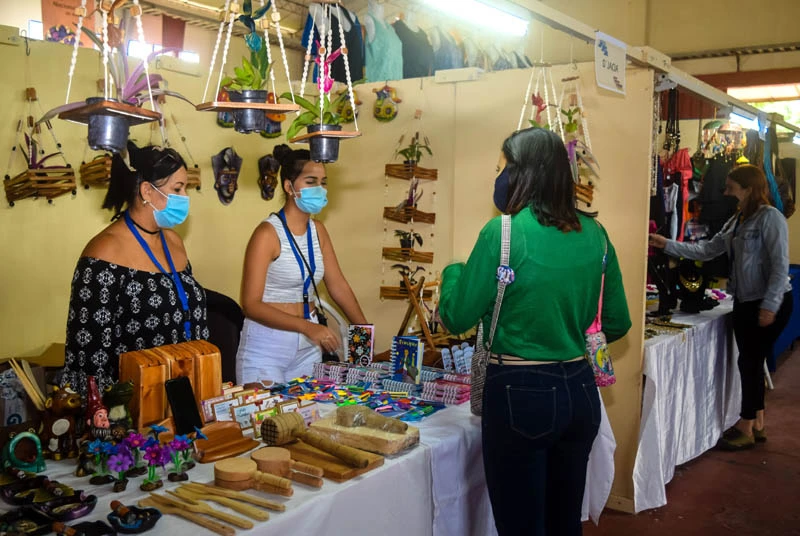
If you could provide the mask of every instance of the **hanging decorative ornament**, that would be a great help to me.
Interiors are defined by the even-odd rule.
[[[89,125],[88,143],[93,150],[105,150],[115,153],[125,150],[130,126],[159,120],[160,116],[154,104],[154,96],[168,94],[188,101],[182,95],[160,88],[161,75],[149,74],[148,62],[158,55],[174,51],[177,49],[163,49],[150,55],[132,72],[128,72],[127,43],[123,30],[130,17],[134,18],[140,42],[146,42],[141,19],[142,9],[138,0],[132,0],[129,6],[127,0],[100,0],[98,7],[102,21],[102,33],[100,37],[83,27],[83,19],[87,15],[86,0],[81,0],[81,6],[75,10],[78,20],[75,42],[69,72],[66,100],[68,104],[52,109],[40,119],[40,123],[55,117]],[[69,103],[69,99],[82,31],[86,33],[101,50],[104,75],[103,97],[88,97],[85,101]],[[145,102],[149,102],[151,109],[141,108]]]
[[[522,129],[526,110],[530,101],[531,108],[528,120],[529,126],[550,129],[564,139],[564,130],[558,104],[556,100],[557,96],[552,74],[551,64],[542,62],[533,64],[518,123],[517,130]]]
[[[260,158],[258,162],[259,175],[258,184],[261,192],[261,196],[265,201],[269,201],[273,199],[278,181],[278,174],[280,167],[280,162],[270,154]]]
[[[260,132],[261,136],[270,139],[279,137],[281,134],[281,124],[286,118],[286,114],[282,113],[278,114],[266,113],[266,122],[265,129]],[[274,92],[269,92],[267,99],[268,104],[277,102],[277,97]]]
[[[227,206],[232,202],[235,194],[238,189],[238,179],[242,163],[242,158],[238,156],[232,146],[224,149],[212,157],[212,167],[215,178],[215,183],[214,187],[222,204]]]
[[[361,136],[355,115],[353,116],[355,131],[342,131],[342,117],[337,111],[338,101],[348,99],[354,111],[356,107],[343,26],[339,24],[340,49],[332,50],[333,30],[333,12],[335,8],[337,19],[342,20],[342,14],[338,0],[326,0],[322,5],[322,15],[318,18],[312,16],[315,27],[319,29],[320,40],[315,61],[319,71],[317,86],[319,94],[315,104],[304,98],[306,82],[312,55],[313,31],[309,34],[299,97],[294,100],[307,111],[298,115],[287,132],[287,138],[292,143],[301,143],[308,142],[312,160],[324,163],[335,162],[338,158],[339,140]],[[334,82],[330,75],[331,65],[340,55],[343,59],[348,90],[332,102],[330,93]],[[298,135],[303,128],[307,130],[306,134]]]
[[[376,119],[381,122],[390,122],[398,115],[398,108],[397,104],[403,101],[397,96],[397,92],[395,88],[386,85],[380,89],[373,89],[373,92],[376,93],[376,101],[373,110],[373,114]]]
[[[24,157],[26,170],[13,177],[6,173],[3,181],[6,198],[11,208],[19,199],[45,197],[50,204],[54,198],[67,193],[76,194],[76,182],[73,168],[67,162],[50,121],[46,121],[42,124],[34,124],[35,106],[41,114],[41,109],[35,88],[29,87],[25,92],[27,108],[18,121],[8,165],[10,170],[18,154]],[[48,154],[44,148],[45,144],[42,134],[42,126],[46,127],[55,146],[55,151]],[[63,164],[53,165],[47,161],[59,157]]]
[[[204,102],[196,107],[197,111],[231,112],[235,130],[240,133],[263,132],[267,129],[267,120],[266,113],[278,114],[300,110],[294,102],[294,95],[290,87],[289,98],[292,104],[282,104],[268,101],[267,85],[271,84],[272,93],[276,95],[275,84],[275,70],[270,68],[272,61],[269,39],[269,21],[266,17],[268,10],[272,8],[270,18],[274,25],[281,52],[287,82],[291,81],[280,22],[281,16],[277,9],[276,0],[270,0],[265,5],[264,0],[260,0],[261,7],[254,11],[251,0],[245,0],[241,7],[236,1],[226,0],[222,13],[203,97]],[[242,58],[242,65],[234,68],[235,77],[225,77],[224,73],[233,27],[237,20],[249,28],[249,33],[245,35],[245,41],[250,52],[250,59]],[[205,102],[214,73],[223,31],[226,35],[216,86],[218,93],[218,100],[210,102]],[[219,100],[225,97],[220,92],[225,89],[230,100]],[[227,126],[228,120],[224,117],[221,126]],[[258,32],[263,29],[263,35]]]
[[[107,187],[111,176],[111,170],[112,156],[106,153],[95,156],[90,162],[83,162],[79,169],[81,184],[88,190],[90,186],[101,187]]]
[[[353,123],[358,116],[359,112],[359,107],[362,103],[356,92],[353,96],[352,104],[346,89],[338,91],[336,102],[338,103],[334,112],[341,116],[342,122],[346,124]],[[353,103],[357,107],[353,109]]]
[[[591,143],[585,109],[580,89],[580,77],[577,73],[577,67],[573,63],[574,75],[562,79],[562,90],[558,105],[558,110],[562,117],[562,136],[567,147],[576,191],[576,198],[579,204],[583,204],[585,209],[592,209],[595,180],[599,177],[599,167],[591,149]]]

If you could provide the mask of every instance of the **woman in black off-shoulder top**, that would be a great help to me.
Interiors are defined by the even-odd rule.
[[[118,360],[121,353],[181,342],[208,338],[205,291],[195,279],[181,237],[170,228],[185,221],[189,206],[186,190],[186,165],[175,150],[152,147],[138,148],[129,142],[130,169],[118,154],[112,160],[112,177],[103,207],[114,211],[113,222],[90,241],[78,261],[73,277],[67,324],[65,365],[61,381],[83,395],[87,392],[87,376],[95,376],[101,390],[118,380]]]

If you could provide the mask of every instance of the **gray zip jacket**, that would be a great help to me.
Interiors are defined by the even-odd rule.
[[[730,276],[728,282],[728,290],[740,302],[763,300],[760,307],[773,312],[777,312],[783,300],[783,295],[791,289],[788,274],[789,267],[788,244],[788,226],[785,218],[780,211],[770,205],[762,205],[756,212],[746,220],[737,225],[738,213],[727,222],[719,233],[709,240],[697,243],[686,243],[668,240],[665,249],[666,254],[702,261],[711,260],[727,252],[731,263]]]

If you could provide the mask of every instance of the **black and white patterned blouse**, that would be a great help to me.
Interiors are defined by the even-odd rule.
[[[169,275],[133,269],[90,257],[80,257],[73,276],[67,324],[65,366],[61,384],[69,383],[78,393],[85,394],[87,387],[87,376],[94,375],[101,391],[108,385],[117,381],[119,375],[118,358],[121,353],[187,341],[184,326],[184,312],[173,281]],[[208,339],[209,334],[207,323],[206,300],[205,291],[192,275],[191,264],[180,275],[188,299],[192,340]]]

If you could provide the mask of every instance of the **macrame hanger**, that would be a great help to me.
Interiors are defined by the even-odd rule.
[[[341,51],[344,62],[349,99],[353,112],[354,127],[356,132],[358,129],[358,123],[356,111],[356,107],[350,71],[350,68],[348,56],[348,50],[346,44],[340,5],[338,2],[336,5],[337,13],[337,17],[339,21],[339,32],[341,47]],[[419,81],[422,82],[422,77]]]
[[[218,80],[216,86],[215,95],[221,85],[222,80],[224,76],[224,69],[227,59],[233,27],[237,16],[235,12],[230,12],[228,15],[228,24],[226,37],[224,45],[222,58],[220,64],[220,68]]]
[[[201,102],[206,102],[207,95],[211,79],[213,75],[222,35],[225,25],[227,17],[223,16],[220,22],[212,55],[211,63],[209,68],[209,72]],[[223,14],[227,14],[230,6],[230,0],[226,0],[223,10]],[[215,96],[216,98],[216,91]]]
[[[294,91],[292,87],[289,69],[282,32],[280,21],[281,21],[281,16],[277,9],[277,0],[272,0],[272,12],[271,17],[275,26],[280,50],[290,94],[291,95],[292,103],[295,104]],[[271,55],[268,47],[268,55]]]
[[[86,0],[81,0],[81,4],[79,8],[76,8],[76,13],[78,16],[77,26],[71,59],[68,75],[68,82],[65,101],[65,104],[68,104],[70,95],[77,58],[78,51],[82,34],[83,25],[83,21],[86,14]]]

